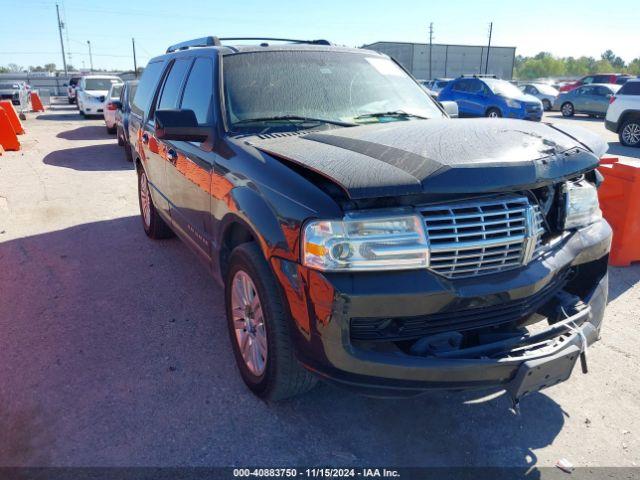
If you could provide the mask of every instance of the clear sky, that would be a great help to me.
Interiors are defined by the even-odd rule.
[[[296,38],[325,38],[335,43],[356,46],[381,40],[427,42],[429,22],[434,22],[434,43],[486,44],[489,22],[494,21],[493,45],[517,47],[517,54],[532,55],[544,50],[560,56],[598,56],[609,48],[627,62],[640,56],[640,11],[636,0],[586,0],[578,1],[548,0],[523,1],[421,0],[262,0],[208,1],[186,0],[58,0],[66,26],[64,33],[65,47],[71,51],[73,65],[89,67],[87,40],[92,42],[94,68],[132,69],[131,38],[135,36],[139,64],[146,64],[149,58],[161,53],[172,43],[207,35],[230,36],[276,36]],[[62,65],[54,0],[0,0],[1,23],[0,28],[0,65],[14,63],[24,66],[52,63]]]

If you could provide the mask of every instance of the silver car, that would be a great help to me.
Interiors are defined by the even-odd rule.
[[[519,88],[525,93],[536,97],[542,102],[544,110],[547,111],[551,110],[554,103],[560,92],[551,85],[540,83],[524,83],[519,85]]]
[[[28,109],[29,97],[29,92],[24,82],[17,81],[19,82],[0,82],[0,100],[11,100],[13,105],[16,105],[20,111]]]
[[[563,116],[570,117],[577,113],[583,113],[592,116],[605,116],[610,100],[621,87],[621,85],[611,84],[599,84],[593,83],[588,85],[583,85],[570,91],[561,93],[556,99],[553,106],[553,110],[561,112]]]

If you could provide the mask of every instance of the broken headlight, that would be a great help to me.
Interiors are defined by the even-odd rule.
[[[563,229],[569,229],[583,227],[591,224],[602,218],[602,213],[599,206],[598,196],[596,187],[583,178],[576,181],[570,181],[564,184],[564,216]]]
[[[305,266],[326,271],[360,271],[413,269],[429,267],[429,249],[422,218],[418,215],[402,214],[384,216],[348,215],[342,220],[321,220],[309,222],[304,229],[302,245],[302,259]]]

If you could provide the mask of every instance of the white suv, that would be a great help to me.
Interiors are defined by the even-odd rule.
[[[122,79],[116,76],[94,75],[82,77],[78,85],[76,92],[76,101],[78,109],[82,115],[96,115],[103,114],[107,96],[112,84],[117,83],[122,83]]]
[[[605,125],[608,130],[618,133],[621,144],[627,146],[640,147],[640,79],[634,79],[626,82],[622,87],[610,100],[606,115]]]

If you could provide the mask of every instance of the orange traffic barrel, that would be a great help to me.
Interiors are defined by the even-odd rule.
[[[15,132],[8,116],[4,108],[0,108],[0,144],[4,150],[20,150],[20,143]]]
[[[23,127],[15,109],[11,101],[9,100],[0,101],[0,108],[4,110],[6,113],[12,126],[15,133],[19,135],[25,133]]]
[[[32,111],[35,112],[44,112],[45,110],[38,93],[36,92],[32,92],[31,91],[30,96],[32,107]]]
[[[628,266],[635,261],[640,261],[640,202],[640,168],[620,163],[614,158],[602,159],[598,170],[604,176],[604,180],[598,191],[599,200],[603,215],[613,229],[613,235],[609,264],[616,266]]]

